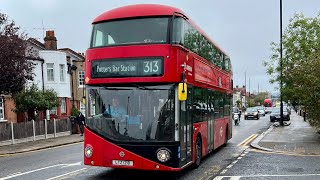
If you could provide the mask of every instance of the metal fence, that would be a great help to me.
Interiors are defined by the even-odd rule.
[[[71,123],[70,119],[55,119],[51,120],[35,121],[34,120],[26,122],[18,123],[0,123],[0,145],[15,144],[15,142],[24,141],[24,142],[32,140],[42,139],[46,139],[52,137],[56,137],[63,133],[66,134],[70,134],[71,132]]]

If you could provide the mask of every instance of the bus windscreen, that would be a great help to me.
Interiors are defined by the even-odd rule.
[[[91,48],[97,47],[112,46],[120,45],[139,44],[163,44],[168,42],[168,38],[169,17],[154,17],[152,18],[146,18],[130,19],[110,21],[94,24],[93,28],[93,32],[91,42]]]

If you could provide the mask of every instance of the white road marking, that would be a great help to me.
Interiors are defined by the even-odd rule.
[[[62,167],[62,168],[74,166],[78,166],[79,165],[80,167],[81,163],[82,162],[76,162],[78,163],[68,164],[66,165]]]
[[[246,178],[263,177],[298,177],[315,176],[320,176],[320,174],[288,174],[286,175],[252,175],[236,176],[217,176],[212,180],[220,180],[224,178],[229,178],[233,180],[238,180],[243,177]]]
[[[64,164],[58,164],[54,165],[41,168],[29,171],[28,171],[21,173],[22,172],[12,174],[2,178],[0,178],[0,180],[4,180],[9,179],[20,176],[28,174],[39,171],[55,167],[63,166],[63,167],[72,165],[76,164],[79,165],[77,164],[81,165],[81,162],[76,162],[78,163]]]
[[[234,165],[229,165],[225,168],[229,169]]]
[[[224,177],[225,176],[217,176],[212,180],[222,180]]]
[[[48,180],[52,180],[60,178],[71,175],[72,174],[74,174],[78,172],[86,170],[86,168],[83,168],[81,169],[67,173],[57,176],[53,177],[49,179],[45,179]]]
[[[231,163],[234,164],[235,164],[239,161],[237,160],[236,160]]]
[[[220,174],[225,174],[226,173],[228,169],[224,169]]]
[[[229,179],[231,180],[240,180],[241,176],[234,176]]]

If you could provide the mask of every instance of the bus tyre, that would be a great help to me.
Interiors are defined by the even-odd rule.
[[[200,163],[201,163],[202,151],[202,145],[200,136],[197,136],[196,141],[196,146],[195,151],[196,149],[196,154],[195,165],[194,163],[195,168],[199,167]]]

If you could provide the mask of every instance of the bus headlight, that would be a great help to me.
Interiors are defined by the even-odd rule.
[[[85,149],[85,156],[88,158],[92,157],[93,151],[93,150],[92,146],[88,146],[88,144]]]
[[[157,157],[160,162],[164,162],[168,161],[171,157],[170,156],[170,151],[167,149],[161,148],[163,149],[159,149],[157,153]]]

